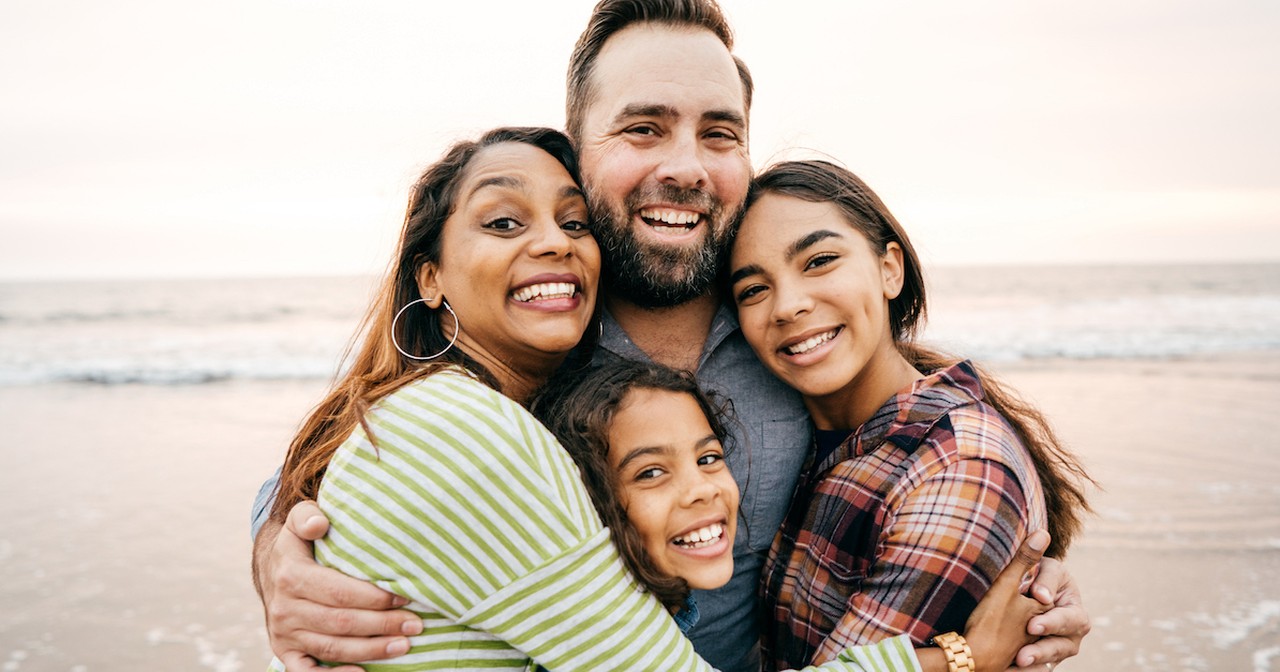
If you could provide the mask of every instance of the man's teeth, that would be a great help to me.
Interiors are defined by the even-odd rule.
[[[516,301],[525,302],[536,300],[543,300],[567,298],[572,298],[576,293],[576,287],[571,283],[542,283],[524,287],[514,292],[513,297]]]
[[[691,225],[696,225],[700,218],[699,213],[679,210],[653,209],[644,209],[639,212],[641,217],[652,222],[659,222],[671,226],[683,228],[687,228]]]
[[[693,549],[705,547],[714,544],[720,540],[724,531],[723,525],[715,523],[700,529],[696,530],[674,539],[673,543],[683,547]]]
[[[838,330],[833,330],[809,338],[799,343],[784,348],[785,352],[792,355],[797,355],[805,353],[834,338]]]

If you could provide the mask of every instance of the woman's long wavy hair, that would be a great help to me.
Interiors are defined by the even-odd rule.
[[[898,296],[888,303],[891,332],[900,352],[918,371],[931,372],[958,363],[958,358],[919,345],[915,340],[926,317],[925,283],[919,259],[905,231],[878,196],[859,178],[848,170],[827,161],[808,160],[783,162],[770,167],[755,178],[748,195],[747,208],[764,194],[778,194],[816,203],[831,203],[843,214],[844,218],[868,240],[877,254],[884,255],[890,242],[898,243],[903,252],[903,287]],[[974,366],[984,391],[984,400],[1006,419],[1029,452],[1044,490],[1052,543],[1047,554],[1060,558],[1083,526],[1083,515],[1090,510],[1084,490],[1084,482],[1095,484],[1074,455],[1057,437],[1045,416],[1034,406],[981,368]]]
[[[703,392],[692,374],[652,363],[620,360],[592,370],[584,375],[580,372],[558,373],[531,401],[530,410],[557,438],[578,465],[589,494],[606,527],[610,529],[616,547],[630,572],[670,610],[684,606],[690,591],[686,580],[663,573],[646,550],[640,534],[630,522],[624,505],[618,495],[620,483],[608,461],[608,434],[613,419],[631,391],[645,389],[687,394],[697,402],[715,435],[727,453],[733,449],[732,438],[725,425],[732,412],[728,403]]]
[[[463,367],[497,390],[498,385],[491,374],[457,347],[448,347],[458,326],[453,319],[441,319],[446,311],[429,309],[424,303],[408,308],[397,322],[394,318],[400,309],[421,297],[417,282],[418,270],[427,262],[440,263],[444,224],[454,210],[459,187],[473,159],[486,147],[507,143],[525,143],[543,150],[564,166],[576,184],[581,185],[576,157],[568,138],[554,129],[531,127],[508,127],[491,130],[477,140],[458,142],[437,162],[428,168],[412,187],[396,255],[346,355],[351,365],[313,410],[293,439],[286,457],[272,516],[281,521],[296,502],[314,498],[332,455],[358,425],[374,438],[364,418],[373,403],[407,384],[449,366]],[[394,346],[397,341],[406,352],[420,356],[445,351],[426,363],[406,357]],[[588,350],[594,346],[594,339],[584,339],[578,350]],[[593,323],[586,334],[594,336],[596,327]]]

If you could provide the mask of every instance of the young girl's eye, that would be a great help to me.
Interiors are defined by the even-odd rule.
[[[838,254],[830,253],[815,255],[815,256],[808,260],[805,266],[805,270],[822,267],[834,261],[838,258]]]
[[[660,477],[664,472],[660,467],[649,467],[638,472],[635,476],[636,480],[650,480]]]
[[[696,463],[700,466],[709,466],[723,461],[725,456],[721,453],[709,453],[699,457]]]

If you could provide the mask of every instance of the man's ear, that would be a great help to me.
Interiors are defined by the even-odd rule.
[[[885,251],[881,256],[882,288],[886,299],[891,300],[897,298],[903,288],[904,278],[903,251],[898,242],[888,242]]]
[[[440,307],[444,299],[443,294],[439,286],[439,268],[434,262],[424,262],[419,268],[417,275],[417,283],[420,295],[431,309],[436,309]]]

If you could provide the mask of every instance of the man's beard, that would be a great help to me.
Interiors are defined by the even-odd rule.
[[[685,190],[665,185],[634,191],[628,195],[621,211],[615,210],[592,192],[587,195],[593,219],[593,233],[601,249],[603,279],[608,290],[620,298],[643,308],[665,308],[682,304],[712,291],[717,277],[721,249],[726,241],[736,211],[727,220],[724,205],[701,190]],[[641,240],[633,226],[631,214],[637,212],[641,204],[655,202],[686,207],[704,212],[698,225],[707,227],[707,233],[696,247],[678,247]]]

